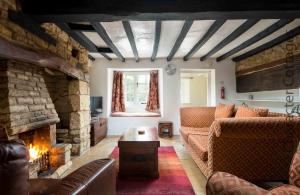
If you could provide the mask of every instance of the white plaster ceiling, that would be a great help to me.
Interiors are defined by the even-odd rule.
[[[130,23],[135,40],[136,45],[138,53],[140,58],[150,58],[152,54],[154,41],[155,27],[155,21],[130,21]],[[131,50],[131,47],[128,48]]]
[[[83,34],[91,40],[96,46],[101,47],[107,47],[106,44],[99,35],[95,32],[83,32]]]
[[[128,58],[133,58],[134,56],[128,39],[125,31],[123,27],[123,25],[121,21],[116,21],[118,22],[101,22],[102,25],[106,31],[110,38],[114,44],[118,49],[122,55]]]
[[[174,45],[176,40],[180,33],[185,21],[163,21],[161,27],[161,35],[158,49],[157,56],[159,58],[166,58],[169,54]]]
[[[214,20],[200,20],[198,21],[194,21],[193,24],[190,29],[182,43],[175,55],[175,57],[184,57],[193,47],[205,34],[209,28],[214,22]]]
[[[227,20],[212,37],[196,52],[193,57],[201,57],[205,55],[219,43],[229,35],[237,28],[247,20]]]
[[[151,58],[155,36],[155,21],[130,21],[131,28],[134,36],[139,58]],[[185,21],[162,21],[161,31],[161,35],[157,54],[157,58],[167,58],[177,39],[180,33]],[[103,22],[101,23],[114,44],[125,58],[133,58],[134,56],[121,20],[116,22]],[[186,55],[195,44],[202,38],[214,21],[215,20],[199,20],[194,22],[178,50],[175,54],[174,58],[181,58]],[[198,58],[203,56],[206,54],[229,35],[242,24],[247,20],[227,20],[213,36],[191,57],[194,58]],[[278,19],[264,19],[261,20],[240,36],[213,55],[212,58],[218,57],[243,43],[268,27],[278,21]],[[300,26],[300,19],[296,19],[296,20],[254,44],[231,56],[230,58],[235,57],[255,48],[274,39],[279,36],[296,27]],[[105,43],[96,32],[83,32],[97,47],[107,47]],[[91,53],[92,56],[96,58],[103,58],[102,55]],[[106,54],[113,59],[118,57],[114,54]]]

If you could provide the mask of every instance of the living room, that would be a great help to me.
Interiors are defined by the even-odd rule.
[[[300,154],[299,150],[300,130],[299,108],[300,96],[300,56],[300,3],[295,1],[286,2],[276,1],[267,6],[265,2],[246,0],[242,7],[235,1],[224,3],[213,0],[204,2],[184,1],[95,1],[73,1],[72,6],[67,2],[58,1],[0,0],[0,191],[0,195],[29,194],[42,194],[165,195],[224,194],[228,195],[243,194],[300,194],[299,173]]]

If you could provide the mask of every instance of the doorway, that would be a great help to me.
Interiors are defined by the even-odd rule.
[[[210,98],[211,96],[210,78],[211,79],[210,71],[182,71],[180,74],[180,98],[181,106],[184,107],[201,107],[210,106],[211,104]]]

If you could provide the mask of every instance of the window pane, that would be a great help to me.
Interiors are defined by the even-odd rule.
[[[125,87],[124,91],[125,97],[125,102],[127,110],[128,111],[136,112],[145,111],[145,104],[147,103],[149,90],[150,73],[148,72],[125,72],[124,75],[124,79],[125,79],[124,83]]]

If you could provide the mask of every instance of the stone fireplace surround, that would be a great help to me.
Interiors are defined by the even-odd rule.
[[[47,141],[51,157],[50,158],[51,164],[56,167],[63,165],[70,165],[70,152],[74,155],[80,155],[86,151],[90,146],[90,122],[89,99],[89,86],[87,82],[71,78],[60,72],[55,71],[39,67],[39,66],[22,62],[4,59],[0,61],[0,122],[5,128],[5,132],[0,132],[3,135],[8,139],[20,138],[29,143],[27,139],[36,137],[41,139],[50,138]],[[63,168],[58,170],[62,172]]]

